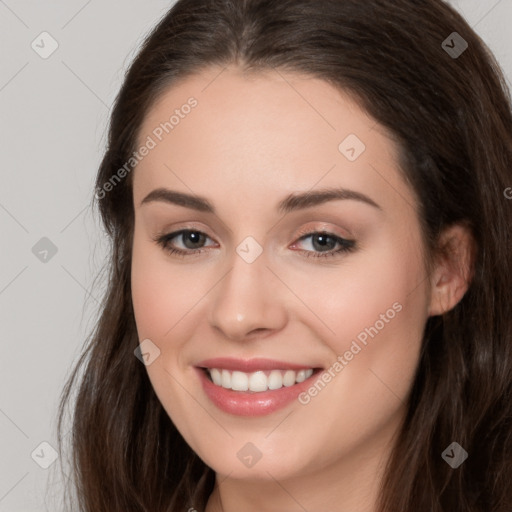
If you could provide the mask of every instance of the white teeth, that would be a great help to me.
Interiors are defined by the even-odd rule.
[[[313,369],[303,369],[298,371],[288,370],[273,370],[269,372],[259,371],[249,373],[213,368],[208,370],[214,384],[229,389],[237,391],[245,391],[260,392],[279,389],[284,386],[289,387],[297,383],[303,382],[313,374]]]
[[[272,390],[279,389],[283,386],[283,380],[281,372],[278,370],[272,370],[267,378],[267,383],[268,389]]]
[[[213,381],[216,385],[221,386],[222,384],[222,375],[219,369],[212,369],[210,372],[211,377]]]
[[[288,387],[294,385],[295,383],[296,372],[292,370],[287,370],[289,371],[286,371],[284,376],[283,378],[283,382],[284,386]]]
[[[238,371],[234,371],[231,376],[231,389],[238,391],[247,391],[249,388],[249,376],[245,373]]]
[[[296,377],[296,381],[299,382],[303,382],[306,378],[306,370],[299,370],[297,373]]]
[[[267,377],[263,371],[258,371],[251,374],[248,380],[248,388],[252,391],[267,391]]]
[[[221,383],[222,387],[229,389],[231,389],[231,375],[229,371],[224,369],[223,368],[221,375]]]

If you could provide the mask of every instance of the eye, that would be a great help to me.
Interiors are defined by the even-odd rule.
[[[167,234],[159,234],[154,240],[170,254],[181,256],[185,256],[193,254],[197,254],[203,251],[201,246],[208,237],[205,233],[197,230],[184,229],[179,231]],[[175,239],[180,239],[185,249],[174,247],[171,242]]]
[[[196,255],[204,251],[204,242],[211,237],[200,231],[188,229],[184,229],[171,233],[160,233],[154,239],[167,253],[181,257]],[[342,253],[350,252],[356,249],[356,241],[342,238],[332,233],[321,231],[314,231],[302,235],[299,239],[292,247],[300,242],[310,238],[312,239],[310,243],[312,250],[299,250],[307,257],[322,258],[329,257],[333,257]],[[173,240],[181,240],[182,248],[176,247]]]
[[[298,242],[311,238],[311,242],[308,245],[314,249],[312,250],[300,251],[307,257],[321,258],[332,257],[345,253],[354,251],[356,248],[356,241],[342,238],[332,233],[321,231],[314,231],[301,236]],[[334,249],[337,245],[338,249]]]

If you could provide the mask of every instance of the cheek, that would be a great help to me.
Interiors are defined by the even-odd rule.
[[[321,411],[325,422],[325,436],[335,438],[342,427],[347,439],[363,441],[386,427],[398,412],[410,389],[418,361],[426,312],[425,288],[421,284],[425,278],[416,247],[413,242],[397,251],[391,244],[379,246],[378,254],[370,251],[362,258],[347,265],[339,274],[339,281],[325,280],[323,287],[317,285],[306,300],[315,305],[315,311],[334,332],[324,339],[333,354],[323,383],[313,384],[301,398],[307,409]],[[312,415],[305,420],[310,422],[309,429],[318,429]]]
[[[186,341],[192,334],[187,321],[187,315],[198,300],[198,291],[190,288],[191,280],[190,273],[178,271],[166,260],[165,255],[161,249],[153,247],[151,243],[134,237],[131,276],[132,299],[138,337],[140,341],[148,338],[159,347],[160,354],[146,369],[154,391],[169,415],[177,425],[186,431],[187,427],[186,412],[190,405],[189,395],[183,389],[175,378],[177,369],[180,365],[180,358]]]
[[[167,336],[171,336],[172,330],[186,315],[198,301],[204,291],[199,284],[203,281],[202,277],[185,266],[179,268],[175,263],[171,265],[162,249],[153,246],[148,242],[135,239],[133,248],[131,278],[131,289],[134,312],[139,336],[163,340]]]
[[[338,424],[341,416],[350,416],[351,420],[343,419],[354,438],[358,438],[361,422],[377,427],[387,420],[405,398],[411,386],[418,361],[427,313],[426,281],[418,244],[412,236],[407,243],[399,244],[383,241],[374,245],[375,249],[350,260],[329,278],[319,272],[314,287],[309,286],[309,294],[306,280],[302,283],[300,292],[307,304],[314,304],[314,311],[331,330],[323,339],[331,350],[331,360],[328,367],[329,391],[322,393],[322,398],[316,399],[316,389],[303,397],[304,403],[310,400],[317,400],[317,407],[329,409],[329,402],[335,399],[344,404],[343,410],[331,411],[333,424]],[[390,241],[398,239],[387,236]]]
[[[404,400],[410,387],[418,361],[427,314],[428,300],[426,289],[427,282],[419,250],[420,245],[412,236],[410,241],[402,245],[390,244],[381,247],[378,256],[373,254],[359,261],[345,281],[346,293],[341,300],[337,317],[333,314],[331,322],[338,335],[333,338],[332,350],[343,357],[341,373],[347,389],[355,389],[361,399],[389,394],[390,402],[375,403],[370,399],[371,408],[392,406],[395,399],[394,394]]]
[[[341,354],[350,349],[353,340],[359,340],[363,348],[365,341],[369,347],[369,340],[386,338],[388,332],[390,344],[398,344],[406,341],[413,334],[413,328],[417,326],[416,333],[421,332],[425,320],[426,306],[425,287],[420,284],[426,279],[420,257],[419,244],[415,244],[413,237],[407,244],[399,245],[390,241],[397,238],[387,235],[375,240],[371,250],[363,251],[349,256],[336,267],[313,267],[307,272],[293,273],[286,269],[285,281],[294,283],[294,291],[315,314],[310,323],[312,329],[324,333],[325,338],[337,354]],[[306,315],[301,319],[305,321]]]
[[[131,285],[132,300],[138,333],[140,338],[155,338],[160,336],[163,330],[171,327],[171,315],[174,310],[172,302],[175,301],[175,295],[165,291],[166,287],[165,276],[162,272],[161,264],[152,257],[152,250],[145,244],[135,241],[132,256]]]

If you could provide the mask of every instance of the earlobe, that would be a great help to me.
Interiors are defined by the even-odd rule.
[[[460,301],[468,289],[474,273],[475,249],[474,239],[469,228],[461,224],[456,224],[445,230],[439,238],[439,254],[430,280],[431,284],[431,297],[429,311],[429,316],[441,315],[454,308]]]

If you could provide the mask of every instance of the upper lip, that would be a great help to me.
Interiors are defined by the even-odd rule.
[[[284,369],[297,370],[313,368],[318,368],[318,366],[307,364],[300,364],[262,358],[255,358],[246,360],[226,357],[215,358],[207,359],[197,363],[196,367],[224,369],[234,371],[239,371],[247,373],[262,370]]]

